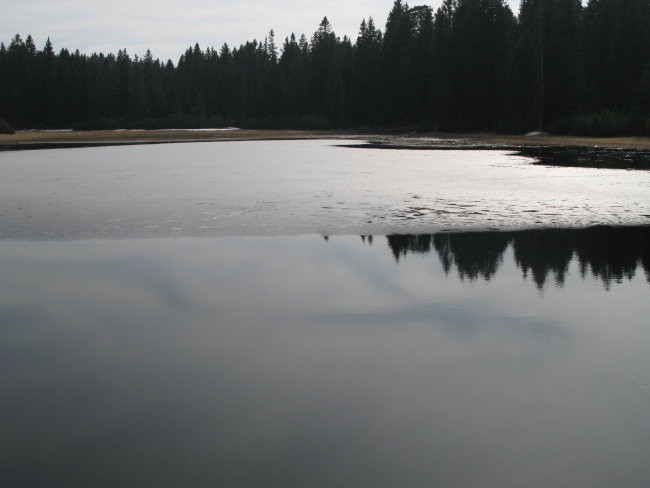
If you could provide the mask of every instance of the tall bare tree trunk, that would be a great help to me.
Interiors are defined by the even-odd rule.
[[[544,127],[544,115],[545,97],[544,50],[543,21],[543,0],[538,0],[538,18],[539,26],[538,24],[539,37],[538,41],[539,45],[539,87],[540,92],[539,103],[539,130],[542,131]]]

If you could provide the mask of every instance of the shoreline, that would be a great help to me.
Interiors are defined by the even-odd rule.
[[[345,140],[364,139],[414,149],[511,149],[533,147],[569,147],[627,149],[650,149],[650,137],[613,137],[605,138],[545,135],[539,136],[485,134],[477,133],[464,134],[444,133],[409,133],[360,131],[259,130],[238,129],[234,130],[203,130],[171,129],[169,130],[111,130],[89,131],[42,131],[36,130],[18,131],[14,134],[0,134],[0,150],[17,150],[147,144],[236,141],[326,139],[336,139]]]
[[[0,134],[0,150],[25,150],[32,149],[65,148],[155,144],[234,141],[277,140],[290,140],[336,138],[341,137],[341,133],[321,131],[267,130],[201,130],[171,129],[169,130],[103,130],[81,131],[33,130],[18,131],[14,134]]]

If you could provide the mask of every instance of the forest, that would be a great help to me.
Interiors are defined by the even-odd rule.
[[[64,48],[57,52],[49,39],[39,50],[31,37],[18,35],[0,46],[0,132],[24,128],[72,128],[76,129],[241,127],[246,128],[368,129],[464,132],[485,131],[508,133],[542,130],[558,134],[606,136],[627,135],[650,135],[650,1],[642,0],[551,0],[523,0],[516,15],[503,0],[446,0],[435,12],[429,5],[414,6],[395,0],[382,31],[370,17],[361,21],[357,40],[337,36],[328,19],[324,17],[311,37],[293,34],[280,41],[272,30],[260,41],[252,40],[238,47],[202,48],[197,44],[188,48],[177,62],[157,60],[150,51],[139,57],[126,52],[86,54]]]

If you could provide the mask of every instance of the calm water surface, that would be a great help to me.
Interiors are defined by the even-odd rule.
[[[175,162],[155,159],[144,147],[0,154],[0,484],[8,487],[646,487],[650,478],[650,226],[419,234],[389,211],[390,235],[333,235],[324,239],[329,224],[340,234],[385,205],[386,209],[402,209],[412,204],[395,199],[401,193],[373,173],[385,165],[404,195],[417,192],[418,200],[459,204],[471,193],[485,208],[501,208],[503,228],[517,228],[532,218],[520,209],[556,206],[553,200],[536,200],[543,193],[590,202],[569,215],[592,221],[641,223],[648,204],[645,174],[610,170],[558,169],[564,175],[546,189],[538,178],[551,179],[549,170],[503,153],[476,153],[470,162],[452,152],[450,160],[413,161],[406,152],[381,151],[390,161],[376,161],[377,151],[334,148],[324,143],[291,143],[290,150],[305,155],[312,144],[323,148],[304,172],[265,168],[232,149],[233,159],[219,159],[209,153],[230,154],[227,144],[157,146],[189,152]],[[309,219],[308,195],[342,195],[355,203],[349,213],[339,208]],[[486,223],[468,212],[446,217],[454,227]],[[353,151],[365,164],[332,159],[337,151]],[[254,201],[256,189],[276,203],[267,207]],[[414,227],[434,223],[432,215],[414,216]],[[605,192],[619,199],[620,214],[612,213]],[[130,181],[129,163],[119,155],[138,154]],[[538,217],[544,224],[560,224],[565,217]],[[238,203],[251,212],[225,217]],[[456,191],[448,171],[459,164]],[[460,186],[461,168],[475,188]],[[351,186],[375,189],[361,198]],[[179,221],[165,224],[163,217],[177,211]],[[424,178],[439,173],[445,187]],[[517,204],[511,210],[500,206],[504,197]],[[288,151],[270,143],[268,152]]]

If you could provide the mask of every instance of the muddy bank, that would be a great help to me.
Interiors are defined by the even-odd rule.
[[[97,146],[188,142],[228,141],[249,140],[290,140],[341,137],[345,135],[339,132],[317,131],[219,129],[174,129],[172,130],[124,130],[78,131],[57,130],[47,131],[18,131],[14,134],[8,135],[0,134],[0,150],[17,150],[68,147],[90,147]]]
[[[269,140],[342,139],[342,145],[351,140],[365,140],[365,144],[350,143],[350,147],[414,150],[511,150],[520,155],[534,158],[538,164],[556,166],[650,170],[650,138],[597,138],[554,136],[505,136],[486,134],[403,134],[399,135],[340,131],[256,130],[229,128],[222,129],[68,131],[20,131],[11,135],[0,135],[0,150],[25,150],[130,145],[199,142]]]
[[[372,131],[317,131],[295,130],[253,130],[229,128],[227,129],[201,129],[197,130],[185,129],[151,130],[57,131],[19,131],[14,134],[0,134],[0,143],[5,149],[16,145],[33,147],[38,144],[99,145],[127,143],[180,142],[235,140],[255,140],[329,138],[357,138],[383,142],[397,145],[447,147],[465,147],[480,146],[484,148],[494,148],[558,146],[643,149],[650,150],[650,138],[633,137],[603,138],[559,136],[540,136],[532,137],[521,135],[468,134],[408,133],[393,134],[386,132],[377,133]]]
[[[517,155],[533,158],[538,165],[571,167],[598,168],[640,170],[650,170],[650,149],[631,147],[616,147],[581,145],[570,145],[506,144],[490,144],[477,139],[436,139],[383,137],[371,139],[362,145],[344,144],[346,147],[353,148],[434,151],[455,150],[506,150],[511,151]]]

